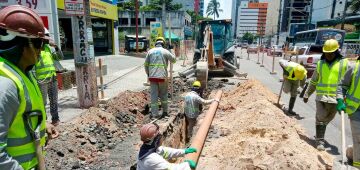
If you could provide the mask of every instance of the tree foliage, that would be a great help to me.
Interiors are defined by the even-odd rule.
[[[207,16],[212,15],[213,15],[213,18],[214,20],[219,17],[219,12],[223,12],[222,8],[221,10],[220,7],[220,3],[216,0],[210,0],[210,2],[208,4],[206,12]]]
[[[248,42],[248,44],[252,44],[254,41],[254,40],[256,37],[252,34],[248,32],[247,32],[243,35],[242,39],[244,42],[244,40]]]
[[[173,3],[173,0],[155,0],[151,0],[149,5],[144,6],[140,7],[140,11],[147,11],[162,10],[162,5],[164,1],[165,1],[165,7],[167,11],[176,11],[181,9],[182,8],[182,4],[177,3]]]
[[[188,10],[186,11],[191,17],[192,24],[196,24],[197,21],[202,20],[212,20],[212,18],[210,18],[204,17],[198,14],[197,15],[195,11]]]

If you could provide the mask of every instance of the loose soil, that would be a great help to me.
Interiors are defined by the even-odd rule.
[[[297,123],[295,119],[287,116],[278,108],[273,104],[276,102],[277,96],[264,87],[261,83],[255,80],[249,80],[234,89],[224,94],[212,126],[197,169],[211,170],[222,169],[230,170],[239,169],[331,169],[333,157],[326,152],[320,152],[310,145],[312,141],[305,132],[305,130]]]

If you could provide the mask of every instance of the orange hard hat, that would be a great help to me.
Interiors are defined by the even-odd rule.
[[[18,36],[28,38],[43,38],[45,33],[44,26],[43,22],[38,14],[29,8],[24,6],[18,5],[10,5],[0,10],[0,28],[6,29],[8,33]]]
[[[160,133],[159,128],[159,126],[155,124],[151,123],[147,124],[146,124],[141,127],[140,132],[141,140],[146,143],[151,141]]]

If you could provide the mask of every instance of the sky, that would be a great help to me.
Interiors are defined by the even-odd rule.
[[[218,0],[218,1],[220,4],[220,9],[223,9],[223,12],[219,12],[219,18],[217,19],[231,19],[232,2],[232,0]],[[204,16],[206,16],[206,12],[207,6],[210,0],[204,0],[204,14],[205,12]]]

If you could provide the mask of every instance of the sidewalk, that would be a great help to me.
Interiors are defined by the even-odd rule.
[[[96,62],[98,65],[98,58],[103,58],[103,64],[107,66],[107,75],[103,76],[104,84],[104,88],[105,98],[112,98],[116,96],[121,92],[128,90],[134,91],[138,91],[146,89],[147,87],[142,84],[148,80],[143,67],[144,58],[140,58],[123,55],[110,55],[106,56],[96,57]],[[59,115],[61,122],[66,122],[80,115],[80,114],[87,109],[80,109],[78,103],[77,94],[77,90],[75,86],[74,88],[62,91],[59,91],[58,97]],[[60,62],[63,67],[69,70],[75,70],[74,60],[65,60]],[[179,71],[186,69],[185,67],[181,66],[183,64],[183,60],[179,60],[179,58],[177,58],[178,61],[174,65],[174,76],[176,76]],[[49,104],[46,107],[48,114],[49,112]],[[99,77],[98,79],[98,86],[99,84]]]

